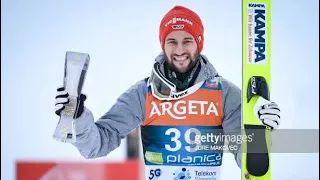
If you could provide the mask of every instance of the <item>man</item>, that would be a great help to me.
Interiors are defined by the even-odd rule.
[[[200,146],[204,144],[216,143],[202,137],[211,137],[210,134],[219,135],[221,130],[224,134],[241,135],[241,90],[229,81],[218,75],[217,71],[205,56],[201,54],[204,43],[204,29],[200,17],[190,9],[180,6],[174,6],[163,18],[160,24],[159,33],[160,42],[163,53],[157,56],[150,77],[138,82],[121,95],[111,109],[95,122],[92,114],[88,108],[84,106],[85,96],[81,95],[79,99],[79,109],[76,115],[76,129],[77,141],[73,144],[85,158],[95,158],[107,155],[119,146],[121,140],[137,127],[141,127],[141,131],[145,164],[146,179],[153,179],[157,177],[161,179],[188,179],[207,176],[219,178],[219,169],[222,163],[222,152],[214,149],[207,149],[208,146]],[[263,124],[274,129],[278,128],[280,117],[280,111],[277,104],[265,100],[265,103],[257,114]],[[68,93],[61,86],[56,97],[56,114],[59,115],[68,101]],[[241,155],[240,148],[231,150],[239,167],[241,166]]]

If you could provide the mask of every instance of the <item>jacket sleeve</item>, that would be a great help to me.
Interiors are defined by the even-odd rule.
[[[222,125],[224,134],[239,137],[241,136],[241,91],[236,85],[229,81],[223,78],[222,79],[223,94],[224,110],[224,119]],[[235,159],[238,166],[241,168],[241,161],[242,157],[241,150],[241,142],[237,141],[233,142],[229,142],[229,146],[230,145],[237,147],[237,149],[235,150],[229,151],[234,154]]]
[[[92,112],[86,107],[84,112],[76,121],[76,133],[77,141],[73,145],[78,149],[82,156],[87,159],[92,158],[96,158],[108,155],[113,150],[120,146],[121,140],[126,137],[128,133],[140,126],[144,119],[146,91],[146,82],[142,80],[132,86],[118,98],[116,102],[107,113],[106,113],[99,119],[95,123]]]

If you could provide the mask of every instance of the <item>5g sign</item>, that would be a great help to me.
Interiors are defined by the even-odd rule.
[[[154,169],[156,170],[151,169],[150,172],[149,176],[149,180],[153,180],[156,179],[161,176],[162,172],[161,173],[161,169]]]

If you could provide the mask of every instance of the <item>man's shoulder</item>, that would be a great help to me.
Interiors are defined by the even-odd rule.
[[[219,76],[221,84],[222,84],[222,88],[225,90],[226,90],[232,89],[237,91],[239,90],[240,92],[240,89],[235,83],[228,79],[222,76]]]
[[[217,75],[213,77],[206,80],[208,82],[220,83],[222,85],[223,89],[227,89],[231,87],[232,88],[238,88],[238,87],[235,83],[224,77],[220,75]]]
[[[140,81],[144,81],[146,84],[148,81],[149,77],[147,77],[142,80]]]
[[[141,79],[135,82],[131,87],[131,89],[146,89],[148,80],[150,78],[147,77],[142,79]]]
[[[128,89],[123,93],[125,94],[129,94],[136,95],[137,93],[139,94],[144,93],[142,94],[146,93],[147,87],[147,78],[143,78],[145,79],[141,79],[137,81],[130,85]]]

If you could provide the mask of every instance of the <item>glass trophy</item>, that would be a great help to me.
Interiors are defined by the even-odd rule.
[[[90,60],[89,54],[76,52],[72,52],[68,51],[66,54],[65,58],[64,75],[63,84],[69,95],[69,103],[65,107],[61,114],[59,121],[54,133],[53,138],[59,141],[70,143],[76,142],[76,135],[75,130],[76,120],[74,116],[77,111],[78,107],[77,98],[80,97],[82,89],[85,79],[89,64]]]

